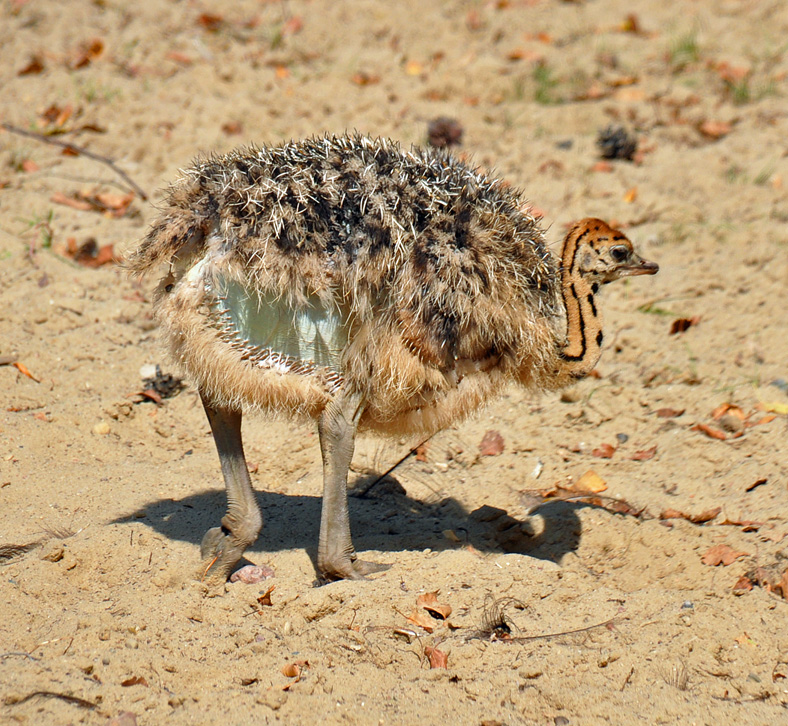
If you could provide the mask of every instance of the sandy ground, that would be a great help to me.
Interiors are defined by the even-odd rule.
[[[788,275],[788,120],[786,110],[788,7],[780,0],[699,0],[678,4],[626,1],[374,2],[229,2],[2,0],[0,4],[0,121],[79,145],[111,159],[152,197],[146,202],[106,165],[15,134],[0,132],[0,357],[0,637],[0,722],[34,724],[636,724],[788,724],[788,602],[779,595],[788,560],[788,327],[785,310]],[[604,291],[607,346],[597,373],[562,396],[513,391],[475,418],[434,438],[422,462],[411,457],[366,496],[350,499],[357,549],[393,568],[369,580],[313,588],[321,477],[316,435],[311,429],[257,420],[246,423],[247,450],[267,526],[246,559],[275,568],[275,578],[259,585],[229,584],[221,597],[205,598],[194,577],[202,534],[223,514],[224,499],[215,450],[196,394],[189,388],[159,405],[129,397],[142,389],[140,367],[163,360],[150,312],[150,282],[131,283],[114,264],[86,268],[66,255],[91,239],[122,252],[138,241],[155,213],[157,194],[197,152],[352,129],[424,144],[429,119],[455,117],[465,130],[460,152],[525,189],[558,244],[567,223],[590,214],[617,222],[662,271]],[[360,480],[395,463],[416,442],[364,440],[353,464]],[[596,134],[614,122],[638,137],[637,157],[600,164]],[[579,478],[590,469],[604,482],[606,499],[572,499]],[[433,591],[452,611],[446,621],[417,608],[417,597]],[[497,456],[477,455],[486,431],[499,431],[505,450]],[[419,609],[433,633],[406,619]],[[257,602],[272,583],[271,606]],[[106,213],[88,208],[101,194]]]

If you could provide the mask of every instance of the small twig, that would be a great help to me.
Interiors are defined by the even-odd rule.
[[[14,656],[19,657],[25,657],[33,661],[38,661],[39,659],[34,657],[28,653],[24,652],[7,652],[5,653],[0,653],[0,658],[5,658]]]
[[[630,682],[635,670],[634,666],[632,666],[622,685],[619,690],[623,692],[625,688]]]
[[[93,160],[106,165],[122,178],[143,201],[147,200],[148,196],[141,187],[134,182],[131,178],[110,159],[90,151],[80,146],[71,143],[58,140],[45,135],[23,129],[7,123],[2,123],[2,127],[9,132],[37,140],[41,142],[60,147],[77,154],[85,156]]]
[[[84,708],[94,709],[97,704],[87,700],[78,697],[60,693],[42,690],[33,692],[21,698],[9,697],[4,702],[9,705],[16,705],[24,703],[37,696],[57,698]]]
[[[409,458],[417,453],[418,449],[422,447],[433,438],[436,434],[434,434],[428,437],[411,449],[390,467],[369,484],[359,490],[352,490],[352,496],[358,498],[364,498],[376,485],[382,481]]]

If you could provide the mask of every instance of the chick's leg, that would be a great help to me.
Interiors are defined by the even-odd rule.
[[[354,450],[356,429],[363,410],[363,400],[360,394],[341,392],[320,415],[318,427],[323,463],[324,485],[317,564],[320,575],[327,580],[348,579],[362,579],[368,574],[388,569],[388,565],[381,565],[358,560],[351,539],[347,495],[347,476]]]
[[[212,528],[204,536],[201,546],[202,565],[200,575],[212,584],[224,583],[236,563],[240,560],[246,548],[256,540],[262,526],[262,516],[255,497],[245,459],[241,435],[242,413],[214,405],[201,393],[202,400],[216,445],[226,488],[228,507],[219,527]]]

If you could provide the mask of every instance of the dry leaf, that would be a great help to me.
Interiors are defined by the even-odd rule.
[[[698,324],[700,320],[700,316],[694,316],[690,318],[680,318],[675,320],[671,323],[670,332],[671,335],[684,332],[693,326]]]
[[[716,140],[725,136],[731,131],[732,127],[730,123],[721,121],[707,120],[701,123],[698,128],[701,134],[711,139]]]
[[[17,72],[18,77],[19,76],[38,74],[44,71],[44,65],[42,57],[38,55],[32,55],[27,65]]]
[[[733,593],[736,595],[741,595],[753,589],[753,585],[750,579],[746,575],[742,575],[733,586]]]
[[[631,460],[636,461],[646,461],[652,459],[655,455],[657,451],[657,446],[656,444],[651,447],[647,449],[638,451],[630,457]]]
[[[495,456],[501,454],[504,449],[504,439],[498,431],[492,430],[488,430],[484,435],[480,444],[480,456]]]
[[[101,55],[104,49],[104,42],[97,38],[82,44],[80,48],[77,56],[71,66],[74,69],[84,68]]]
[[[701,524],[712,520],[718,516],[721,511],[721,507],[716,507],[704,511],[699,514],[690,516],[689,521],[697,524]]]
[[[759,478],[754,482],[746,487],[744,491],[748,493],[752,491],[756,488],[768,482],[768,478]]]
[[[750,428],[756,426],[769,423],[777,418],[777,414],[768,414],[755,421],[747,421],[745,426]]]
[[[706,424],[702,423],[697,423],[690,429],[693,430],[700,431],[709,437],[714,439],[721,440],[727,440],[727,435],[723,432],[717,429],[711,427]]]
[[[588,470],[575,481],[570,484],[567,488],[571,491],[583,493],[599,493],[607,489],[606,484],[602,478],[592,470]]]
[[[377,84],[380,80],[380,76],[361,71],[356,73],[351,77],[351,81],[355,84],[361,86],[365,86]]]
[[[185,54],[178,51],[169,51],[165,57],[169,60],[171,60],[185,66],[191,65],[194,61],[191,57]]]
[[[221,15],[208,13],[203,13],[198,18],[197,22],[206,30],[214,33],[218,31],[223,23],[223,18]]]
[[[608,459],[612,458],[616,450],[613,446],[607,443],[604,443],[592,451],[592,456],[599,458],[603,458]]]
[[[272,602],[271,595],[277,585],[271,585],[264,593],[257,598],[257,601],[261,606],[266,607],[272,606]]]
[[[685,409],[660,408],[654,413],[660,418],[673,418],[680,417],[685,411]]]
[[[728,403],[724,403],[714,409],[711,415],[714,420],[718,420],[727,414],[735,417],[743,421],[747,418],[747,414],[738,406]]]
[[[625,203],[632,203],[636,200],[638,195],[638,191],[637,187],[632,187],[625,193],[624,198]]]
[[[760,402],[754,407],[758,410],[783,415],[788,415],[788,403],[772,402]]]
[[[431,669],[441,668],[446,670],[448,667],[448,655],[437,648],[426,646],[425,649],[425,654],[429,661]]]
[[[287,35],[294,35],[300,32],[303,28],[303,18],[298,15],[294,15],[285,22],[283,26],[283,33]]]
[[[66,248],[63,253],[79,264],[91,268],[95,268],[107,264],[115,262],[116,258],[114,252],[114,248],[112,244],[104,245],[99,247],[95,239],[91,237],[86,240],[81,245],[77,245],[76,239],[72,237],[67,240]]]
[[[598,161],[591,167],[591,171],[598,172],[609,173],[613,171],[613,167],[611,163],[606,161]]]
[[[410,622],[422,628],[429,633],[433,632],[435,626],[434,621],[425,611],[414,607],[413,613],[405,618]]]
[[[35,382],[40,383],[40,379],[36,378],[29,370],[24,364],[18,361],[10,363],[21,373]]]
[[[139,685],[148,686],[148,682],[144,677],[140,676],[135,676],[125,680],[121,682],[121,687],[129,687],[135,685]]]
[[[660,515],[660,519],[684,519],[696,524],[702,524],[712,520],[721,512],[721,507],[716,507],[694,515],[670,508],[664,510]]]
[[[232,121],[226,123],[221,126],[221,130],[228,135],[240,135],[243,131],[243,127],[241,123],[236,121]]]
[[[439,591],[435,591],[420,595],[417,599],[417,606],[421,607],[428,611],[433,616],[444,620],[448,618],[452,611],[451,605],[438,603],[437,596]]]
[[[712,547],[703,555],[701,559],[704,564],[711,566],[716,566],[721,564],[726,567],[731,564],[739,558],[748,555],[749,553],[734,550],[729,546],[725,544],[720,544]]]
[[[422,462],[428,462],[427,455],[429,445],[428,442],[424,442],[415,448],[415,460]]]

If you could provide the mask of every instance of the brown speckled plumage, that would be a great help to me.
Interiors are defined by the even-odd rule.
[[[270,381],[268,388],[298,387],[300,391],[264,390],[260,382],[239,383],[231,371],[237,365],[252,369],[253,364],[234,359],[240,352],[227,350],[217,356],[227,362],[217,366],[210,335],[218,343],[223,336],[208,332],[204,291],[178,289],[179,278],[199,258],[209,255],[213,268],[262,293],[283,294],[294,309],[308,304],[309,296],[316,295],[325,307],[340,312],[348,327],[350,343],[341,375],[367,394],[367,408],[360,427],[382,430],[432,431],[470,412],[509,379],[542,388],[554,386],[556,320],[561,318],[556,264],[545,245],[543,233],[517,192],[441,152],[415,149],[405,153],[394,142],[355,136],[318,138],[271,148],[248,148],[198,160],[172,189],[162,215],[127,264],[140,274],[159,263],[171,263],[173,272],[157,291],[156,307],[171,347],[191,375],[219,401],[274,411],[284,409],[312,416],[325,405],[327,394],[315,381]],[[485,381],[469,382],[467,403],[449,394],[480,367]],[[202,319],[202,339],[189,338]]]

